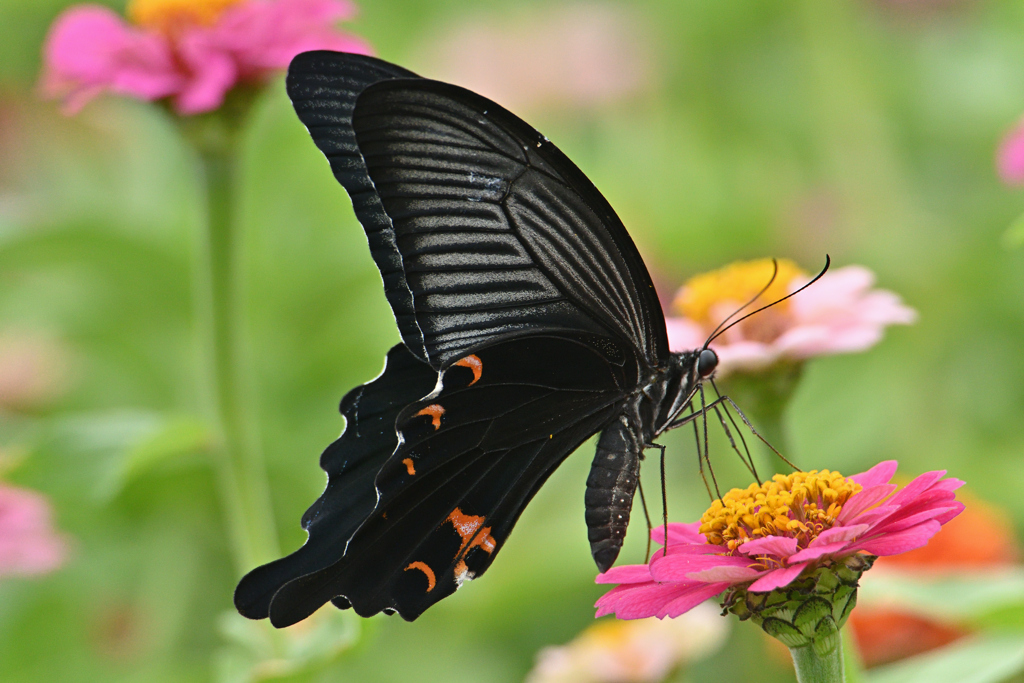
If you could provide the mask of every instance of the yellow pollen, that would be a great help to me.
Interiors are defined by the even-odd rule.
[[[177,33],[182,29],[197,26],[211,26],[217,21],[225,10],[244,0],[130,0],[126,13],[133,23],[169,36]]]
[[[832,527],[844,504],[863,487],[836,472],[813,470],[809,472],[797,472],[787,475],[775,474],[771,480],[760,485],[755,483],[744,489],[732,489],[720,500],[715,500],[702,517],[700,530],[711,543],[727,546],[731,552],[745,541],[774,535],[797,538],[800,547],[804,547],[822,532]]]
[[[713,329],[731,312],[754,297],[768,282],[773,270],[771,258],[743,262],[736,262],[717,270],[695,276],[685,283],[673,301],[672,307],[676,312],[709,329]],[[782,258],[778,263],[778,273],[771,285],[758,301],[767,304],[788,294],[790,286],[794,279],[806,274],[791,261]],[[786,312],[788,300],[771,309],[777,314]]]

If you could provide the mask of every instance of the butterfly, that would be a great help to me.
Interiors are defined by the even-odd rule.
[[[601,572],[612,566],[623,544],[644,451],[660,433],[693,419],[692,400],[719,363],[712,349],[670,353],[663,312],[645,264],[616,213],[585,175],[549,140],[503,107],[464,88],[420,77],[396,65],[362,55],[319,51],[300,54],[290,64],[286,84],[294,109],[348,194],[365,232],[403,341],[387,353],[385,368],[377,378],[350,391],[340,403],[347,427],[319,459],[329,478],[325,491],[301,518],[309,540],[293,554],[252,570],[238,585],[233,599],[240,614],[284,627],[304,619],[328,601],[364,616],[396,612],[409,621],[490,567],[526,505],[558,465],[590,436],[600,433],[585,493],[585,513],[592,555]]]

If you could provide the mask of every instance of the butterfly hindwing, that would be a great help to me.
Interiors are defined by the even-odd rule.
[[[377,500],[374,480],[381,467],[393,455],[399,443],[394,423],[402,409],[411,402],[431,392],[437,382],[437,373],[427,364],[415,358],[402,343],[388,351],[384,370],[379,377],[350,391],[341,402],[340,410],[347,420],[343,434],[322,453],[320,465],[328,473],[328,484],[322,495],[303,515],[302,526],[310,534],[306,544],[290,555],[253,570],[241,581],[235,594],[235,603],[241,613],[251,618],[267,618],[272,595],[283,585],[294,578],[320,570],[336,561],[344,553],[347,542],[359,526],[373,510]]]
[[[528,501],[562,460],[619,411],[628,387],[635,386],[637,364],[631,353],[608,338],[535,335],[499,341],[453,363],[444,372],[441,392],[407,405],[396,421],[403,443],[381,469],[375,484],[380,496],[377,506],[350,541],[345,556],[333,565],[285,584],[272,601],[269,614],[274,625],[284,626],[302,619],[330,599],[365,616],[384,610],[397,610],[405,619],[414,619],[426,608],[455,591],[461,581],[483,574],[499,550]]]

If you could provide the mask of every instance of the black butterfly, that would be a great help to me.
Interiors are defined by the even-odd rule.
[[[403,341],[390,350],[381,376],[349,392],[340,403],[347,430],[323,452],[320,463],[330,478],[326,490],[301,519],[310,539],[291,555],[253,570],[239,582],[234,598],[239,613],[283,627],[304,619],[328,601],[364,616],[395,611],[409,621],[489,567],[528,502],[563,459],[594,433],[601,432],[584,499],[592,554],[602,572],[615,563],[628,524],[642,453],[659,434],[693,417],[680,416],[719,361],[712,349],[670,353],[662,310],[646,267],[617,215],[585,175],[546,138],[501,106],[461,87],[421,78],[395,65],[363,55],[311,51],[295,58],[288,71],[287,90],[297,113],[350,196],[378,268]]]

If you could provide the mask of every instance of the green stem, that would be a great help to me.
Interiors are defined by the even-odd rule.
[[[812,645],[789,649],[796,669],[797,683],[845,683],[843,650],[842,641],[839,640],[838,645],[822,657]]]
[[[236,157],[238,120],[211,114],[209,119],[190,121],[183,130],[198,151],[206,194],[207,222],[201,239],[195,278],[198,325],[203,347],[206,411],[215,428],[217,438],[213,448],[219,489],[226,516],[232,551],[237,571],[244,572],[279,555],[267,478],[257,431],[257,416],[253,404],[243,314],[244,291],[241,268],[241,238],[234,212],[237,175]]]
[[[791,457],[785,426],[785,412],[802,376],[803,364],[782,362],[764,371],[757,373],[736,373],[721,380],[721,387],[736,403],[752,423],[757,432],[785,457]],[[772,458],[773,471],[790,471],[782,462]]]

